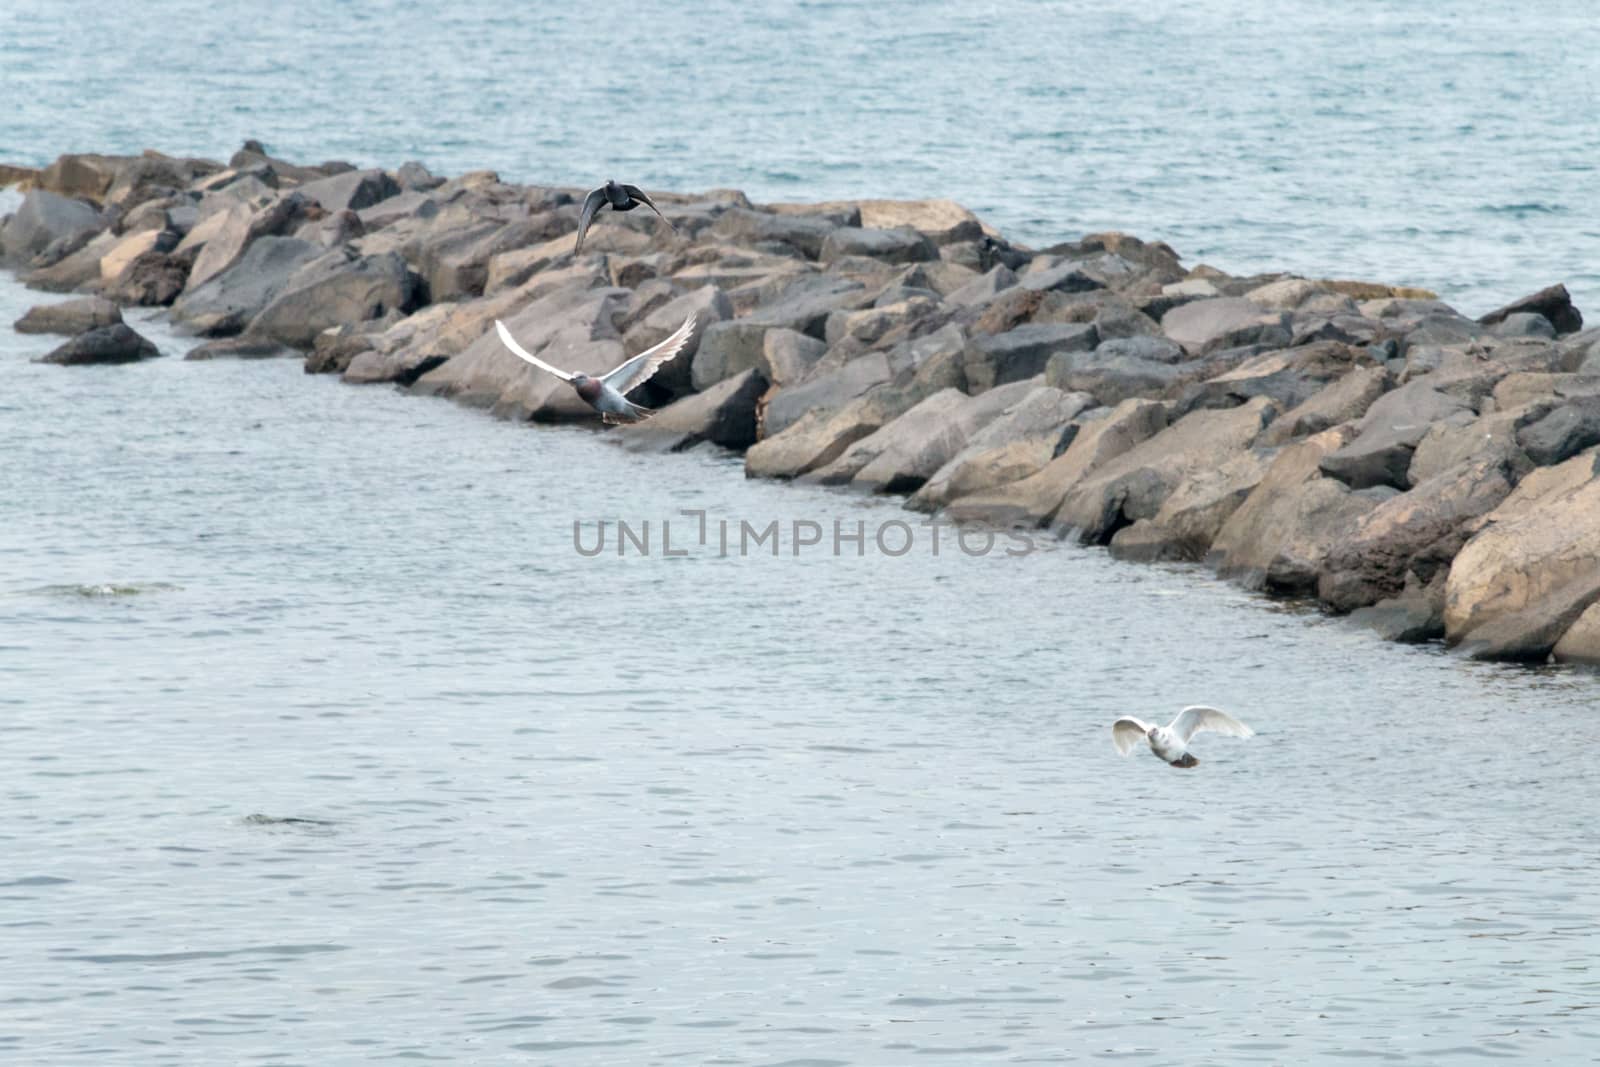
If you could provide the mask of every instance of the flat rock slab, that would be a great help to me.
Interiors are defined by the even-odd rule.
[[[110,301],[98,296],[90,296],[59,303],[32,307],[13,324],[17,332],[26,334],[49,333],[75,335],[102,327],[121,323],[123,319],[120,309]]]

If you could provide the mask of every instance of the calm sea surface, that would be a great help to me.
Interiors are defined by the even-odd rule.
[[[658,524],[691,509],[734,520],[891,523],[896,503],[746,480],[726,456],[630,457],[586,431],[515,426],[446,404],[304,376],[294,361],[189,363],[161,323],[137,323],[170,357],[125,368],[32,365],[54,341],[0,332],[0,1060],[30,1065],[477,1063],[823,1065],[1027,1063],[1600,1062],[1596,676],[1471,664],[1251,597],[1192,569],[1130,566],[1066,546],[1017,556],[914,552],[720,556],[713,546],[663,559]],[[950,194],[1027,240],[1121,225],[1236,269],[1283,266],[1433,284],[1471,308],[1595,268],[1595,24],[1580,4],[1512,22],[1471,1],[1333,15],[1315,6],[1079,4],[641,7],[610,25],[590,9],[153,3],[142,10],[20,1],[0,7],[0,158],[41,161],[68,147],[224,153],[252,134],[290,156],[496,168],[521,178],[577,182],[610,172],[669,187],[741,186],[759,197]],[[1121,713],[1160,717],[1199,699],[1229,707],[1259,731],[1254,740],[1202,737],[1194,772],[1114,755],[1106,728]],[[583,557],[572,521],[652,520],[652,555]],[[42,298],[0,275],[0,327]]]

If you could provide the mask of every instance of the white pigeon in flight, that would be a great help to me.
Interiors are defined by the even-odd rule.
[[[1231,736],[1250,737],[1255,734],[1252,729],[1221,710],[1202,705],[1184,707],[1168,726],[1151,725],[1135,717],[1120,717],[1112,726],[1113,741],[1120,754],[1126,757],[1140,739],[1146,740],[1154,753],[1173,766],[1187,768],[1195,766],[1199,761],[1188,751],[1188,743],[1198,732],[1209,731]]]
[[[596,379],[580,373],[569,373],[544,362],[521,347],[504,324],[496,319],[495,324],[501,340],[510,351],[523,360],[571,384],[580,398],[602,415],[603,421],[609,424],[638,422],[654,414],[653,410],[634,404],[626,399],[626,394],[647,382],[663,364],[675,357],[684,347],[694,332],[697,317],[691,313],[683,325],[661,342],[627,360],[614,369]]]

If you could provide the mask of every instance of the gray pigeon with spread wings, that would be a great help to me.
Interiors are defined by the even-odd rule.
[[[1184,708],[1168,726],[1151,725],[1135,717],[1120,717],[1112,726],[1113,741],[1120,754],[1126,756],[1141,739],[1147,741],[1152,751],[1172,766],[1186,768],[1195,766],[1199,761],[1188,751],[1188,745],[1195,734],[1205,731],[1240,737],[1254,736],[1252,729],[1223,711],[1209,706],[1195,705]]]
[[[547,363],[523,349],[500,319],[494,322],[502,343],[520,359],[571,384],[580,398],[602,415],[603,421],[609,424],[638,422],[654,414],[653,410],[634,404],[626,399],[627,393],[645,384],[663,365],[680,353],[694,333],[696,316],[691,314],[683,325],[661,342],[630,358],[611,371],[597,378],[561,370]]]
[[[663,215],[646,193],[634,185],[608,180],[605,185],[589,192],[586,196],[581,210],[573,256],[581,254],[584,237],[596,213],[603,207],[608,206],[617,213],[630,211],[642,204],[649,207],[674,233],[675,229]]]

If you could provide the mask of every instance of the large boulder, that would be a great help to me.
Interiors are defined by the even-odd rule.
[[[1183,351],[1170,341],[1153,337],[1109,339],[1091,350],[1059,352],[1051,356],[1045,371],[1046,383],[1065,391],[1081,391],[1090,395],[1101,404],[1114,405],[1133,397],[1161,395],[1186,378],[1188,371],[1176,364]]]
[[[13,324],[17,332],[26,334],[47,333],[74,335],[123,322],[122,314],[116,304],[99,296],[88,296],[55,304],[34,306]]]
[[[771,251],[774,246],[786,247],[813,261],[819,257],[824,241],[840,224],[826,215],[779,214],[749,210],[735,207],[722,212],[709,228],[710,235],[731,244]]]
[[[418,281],[397,252],[365,257],[346,247],[337,248],[303,265],[249,324],[249,332],[300,349],[309,349],[320,331],[339,324],[379,318],[392,309],[408,314],[418,303]]]
[[[1260,482],[1275,455],[1271,449],[1251,448],[1223,461],[1219,466],[1192,471],[1173,489],[1154,516],[1140,519],[1114,534],[1108,549],[1115,558],[1143,561],[1198,561],[1204,559],[1221,527]]]
[[[887,493],[910,493],[919,488],[979,432],[1036,388],[1037,382],[1017,382],[971,398],[956,389],[947,389],[928,397],[851,450],[872,455],[849,479],[855,488]]]
[[[1407,476],[1415,448],[1435,423],[1451,420],[1458,424],[1470,422],[1474,416],[1470,405],[1463,400],[1439,391],[1425,376],[1389,392],[1373,402],[1358,424],[1359,433],[1355,440],[1322,458],[1321,470],[1355,489],[1384,485],[1402,489],[1408,487]]]
[[[755,443],[757,426],[756,407],[768,384],[758,369],[750,368],[699,393],[679,399],[643,422],[619,428],[608,436],[636,451],[680,451],[704,442],[736,450],[746,449]]]
[[[60,156],[40,172],[36,180],[37,188],[66,197],[102,200],[116,178],[118,171],[129,162],[129,157],[116,156],[88,153],[69,153]]]
[[[827,320],[834,311],[855,310],[871,303],[871,293],[858,281],[825,274],[804,274],[797,276],[780,276],[765,287],[771,294],[759,301],[742,321],[752,326],[779,327],[794,330],[820,339],[824,338]]]
[[[1592,395],[1569,400],[1543,416],[1516,431],[1516,441],[1534,465],[1543,466],[1558,464],[1595,445],[1600,443],[1600,395]]]
[[[88,331],[65,343],[33,362],[67,365],[110,364],[134,362],[159,356],[159,351],[154,344],[122,322]]]
[[[26,264],[57,241],[69,241],[102,228],[102,220],[99,212],[89,204],[38,188],[27,193],[18,207],[0,230],[0,262],[13,266]]]
[[[103,288],[104,296],[125,305],[138,306],[167,306],[174,302],[186,287],[193,260],[191,254],[153,249],[141,254],[131,261],[118,277]]]
[[[668,299],[632,323],[624,334],[624,348],[630,354],[636,354],[664,340],[692,315],[695,321],[694,331],[685,346],[673,360],[659,369],[651,384],[666,394],[679,396],[696,390],[692,380],[692,370],[709,331],[733,318],[732,302],[719,288],[707,285]],[[715,381],[735,376],[741,370],[761,364],[753,363],[716,374]],[[703,388],[715,383],[708,380]]]
[[[887,229],[840,227],[829,233],[820,247],[818,259],[827,265],[851,257],[862,257],[888,263],[908,263],[940,259],[937,249],[929,238],[916,230],[906,227]]]
[[[102,231],[92,237],[81,247],[48,266],[31,270],[21,275],[21,280],[30,288],[51,292],[72,292],[98,283],[101,257],[120,241],[120,237],[109,231]]]
[[[1583,320],[1582,315],[1572,303],[1570,295],[1564,285],[1558,284],[1546,288],[1486,314],[1478,320],[1482,324],[1491,326],[1502,323],[1514,315],[1521,313],[1535,313],[1547,320],[1557,335],[1575,332],[1582,328]]]
[[[831,465],[848,449],[939,390],[960,387],[960,372],[953,349],[943,349],[914,368],[906,367],[889,382],[873,387],[836,410],[820,407],[808,411],[780,432],[767,434],[746,453],[746,476],[751,477],[796,478]],[[861,455],[848,466],[837,468],[833,473],[846,480],[875,456]],[[782,398],[786,390],[780,390],[777,398]]]
[[[177,246],[178,253],[191,252],[194,256],[187,287],[191,292],[239,262],[258,237],[284,236],[306,219],[309,202],[297,193],[290,193],[258,206],[253,203],[236,204],[204,218],[187,233]]]
[[[1066,497],[1085,477],[1093,474],[1167,426],[1167,406],[1157,401],[1130,399],[1109,410],[1099,409],[1100,417],[1083,419],[1068,448],[1035,474],[999,488],[957,498],[944,512],[951,520],[981,522],[1001,526],[1037,527],[1052,521]]]
[[[946,302],[959,307],[980,307],[986,305],[1000,293],[1017,285],[1019,276],[1003,264],[998,264],[986,272],[976,277],[946,295]]]
[[[1407,492],[1384,501],[1365,515],[1329,549],[1318,583],[1318,596],[1335,611],[1346,612],[1401,594],[1410,576],[1424,587],[1444,572],[1471,532],[1474,522],[1500,504],[1511,491],[1513,474],[1502,460],[1491,458],[1469,462],[1422,482]]]
[[[1140,519],[1154,518],[1171,492],[1197,470],[1214,469],[1253,445],[1278,411],[1264,396],[1232,409],[1194,411],[1080,481],[1068,492],[1051,522],[1051,528],[1063,534],[1074,533],[1083,543],[1106,544],[1118,530]]]
[[[1033,387],[1030,382],[1028,392],[972,437],[969,443],[942,465],[908,501],[907,508],[932,513],[961,497],[1009,484],[1037,473],[1068,445],[1079,427],[1071,421],[1094,404],[1089,394],[1065,392],[1048,386]]]
[[[893,374],[888,358],[883,352],[872,352],[815,375],[798,384],[781,388],[771,397],[766,407],[762,425],[764,437],[770,438],[782,433],[813,411],[823,416],[836,412],[874,387],[889,381]]]
[[[1298,438],[1318,433],[1337,425],[1361,418],[1389,386],[1389,373],[1383,366],[1355,366],[1338,379],[1324,386],[1309,398],[1291,408],[1276,420],[1264,439],[1268,445],[1283,444]]]
[[[1159,321],[1165,335],[1195,356],[1224,349],[1256,344],[1272,347],[1286,346],[1291,341],[1290,316],[1284,312],[1267,310],[1245,298],[1221,297],[1194,301],[1171,309]]]
[[[204,336],[226,336],[238,333],[276,298],[299,269],[316,258],[323,251],[316,245],[296,238],[262,237],[252,242],[236,262],[201,285],[190,285],[173,305],[172,315],[175,321]]]
[[[390,175],[379,169],[360,171],[354,170],[307,182],[297,187],[301,195],[321,206],[326,212],[333,213],[345,210],[358,211],[369,208],[390,197],[401,193],[401,187]]]
[[[411,388],[422,395],[445,395],[472,406],[487,407],[506,417],[553,421],[595,418],[594,412],[577,397],[569,384],[520,360],[502,344],[495,330],[489,329],[441,366],[422,375]],[[531,300],[504,321],[526,350],[563,370],[598,376],[614,368],[626,358],[616,324],[630,298],[629,291],[605,287],[591,288],[586,282],[576,281]]]
[[[1003,384],[1026,380],[1044,373],[1053,356],[1064,353],[1093,351],[1098,343],[1098,332],[1091,323],[1024,324],[1004,333],[975,336],[963,352],[963,367],[970,390],[975,393]]]
[[[1203,407],[1230,407],[1259,396],[1271,398],[1281,411],[1292,410],[1316,396],[1325,386],[1350,370],[1357,356],[1356,351],[1340,343],[1320,342],[1286,349],[1266,352],[1246,359],[1218,374],[1185,387],[1178,406],[1185,411]]]
[[[1482,522],[1482,527],[1457,554],[1448,573],[1444,619],[1447,641],[1476,658],[1544,661],[1564,635],[1600,597],[1600,455],[1592,449],[1557,466],[1534,471]]]
[[[1314,591],[1326,555],[1360,517],[1380,503],[1382,491],[1352,492],[1346,484],[1321,476],[1320,461],[1353,438],[1353,428],[1347,425],[1326,430],[1283,448],[1246,500],[1231,514],[1215,537],[1206,559],[1225,577],[1236,579],[1249,587],[1280,594],[1301,595]]]

